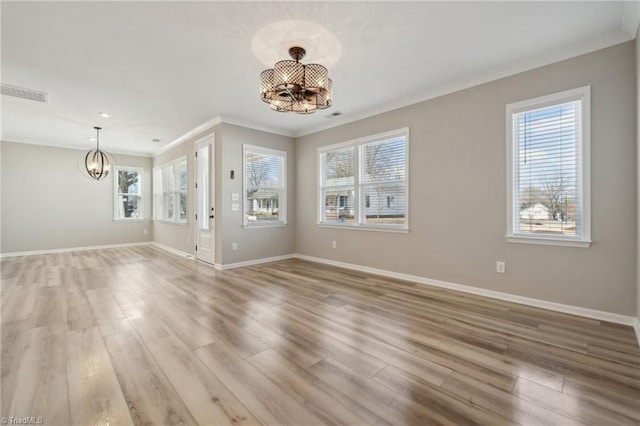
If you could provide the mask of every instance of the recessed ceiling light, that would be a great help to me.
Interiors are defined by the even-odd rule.
[[[96,138],[92,137],[88,137],[87,140],[93,142],[97,141],[96,140]]]
[[[110,118],[111,116],[112,115],[106,112],[102,112],[98,114],[100,115],[100,116],[104,118]]]

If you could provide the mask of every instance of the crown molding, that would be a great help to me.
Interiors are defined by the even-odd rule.
[[[623,30],[612,31],[576,43],[567,45],[548,51],[543,54],[529,57],[516,61],[464,78],[432,87],[420,92],[413,96],[393,101],[384,105],[368,108],[354,114],[345,114],[326,123],[295,132],[294,137],[299,137],[308,135],[332,128],[351,123],[383,113],[395,110],[459,91],[494,81],[517,74],[606,48],[635,39]]]
[[[179,145],[184,142],[212,128],[218,124],[222,123],[222,118],[218,115],[204,122],[183,134],[168,144],[156,151],[152,155],[153,157],[157,156],[168,151],[174,147]]]
[[[241,127],[245,127],[251,129],[279,135],[287,137],[295,138],[296,136],[295,132],[273,127],[255,123],[235,117],[229,118],[224,117],[221,121],[225,124],[229,124]]]
[[[76,145],[69,143],[61,143],[45,144],[37,142],[27,141],[28,142],[2,139],[0,142],[5,143],[12,143],[26,145],[32,145],[42,147],[65,149],[67,149],[86,152],[91,149],[91,147]],[[117,150],[107,149],[106,152],[111,155],[124,155],[131,156],[148,158],[152,158],[154,154],[150,152],[131,151],[123,150]]]

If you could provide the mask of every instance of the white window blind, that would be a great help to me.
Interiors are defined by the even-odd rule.
[[[244,145],[244,171],[243,175],[244,193],[244,210],[245,214],[244,224],[248,226],[256,226],[281,225],[286,223],[286,152],[248,145]]]
[[[406,197],[406,146],[405,137],[403,136],[382,141],[364,144],[360,146],[360,193],[369,198],[369,206],[364,208],[362,219],[365,224],[405,224],[406,207],[404,201]]]
[[[507,106],[511,129],[510,175],[511,175],[508,238],[532,238],[539,242],[558,240],[585,242],[589,241],[588,176],[588,103],[588,87]]]
[[[377,228],[408,229],[408,128],[394,131],[322,148],[318,150],[319,166],[319,207],[318,220],[319,224]]]
[[[174,192],[175,180],[175,176],[174,165],[170,164],[164,168],[164,182],[163,186],[164,192],[164,219],[171,221],[175,221],[175,197]]]
[[[153,169],[153,219],[164,219],[163,210],[163,171],[162,167],[157,167]]]
[[[176,219],[181,222],[186,222],[187,218],[187,181],[188,177],[187,172],[187,165],[186,159],[176,164],[176,179],[175,198],[177,206],[176,210],[177,212]]]
[[[157,220],[161,220],[170,222],[187,223],[187,192],[188,178],[186,157],[182,157],[175,160],[157,167],[153,171],[153,207],[154,209],[153,218]]]
[[[356,170],[355,155],[355,147],[349,147],[341,149],[330,150],[321,154],[321,171],[320,184],[321,202],[324,206],[324,221],[329,222],[344,222],[351,223],[355,222],[355,174]]]

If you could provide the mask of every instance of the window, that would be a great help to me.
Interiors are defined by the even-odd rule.
[[[154,219],[180,223],[187,223],[187,184],[188,180],[186,156],[178,159],[153,169],[153,191]]]
[[[143,169],[135,167],[116,166],[115,170],[114,189],[114,220],[118,221],[133,220],[143,220],[142,199],[142,179]]]
[[[408,229],[408,128],[390,132],[318,149],[319,184],[318,189],[318,224],[323,225],[348,226],[356,228],[388,229],[404,230]]]
[[[508,219],[507,240],[513,242],[519,242],[586,247],[590,245],[589,140],[590,90],[588,86],[552,95],[507,105],[508,199]]]
[[[286,224],[286,152],[248,145],[243,145],[244,172],[243,176],[244,196],[244,226],[258,226],[281,225]]]

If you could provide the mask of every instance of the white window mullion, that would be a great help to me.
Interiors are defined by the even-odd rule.
[[[187,186],[188,173],[186,156],[184,156],[154,168],[153,175],[154,212],[153,219],[169,222],[188,223],[186,212]]]

